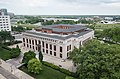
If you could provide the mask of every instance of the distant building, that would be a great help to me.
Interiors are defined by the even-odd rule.
[[[22,38],[23,36],[23,46],[26,48],[36,52],[36,54],[39,50],[40,51],[44,54],[54,57],[60,58],[63,59],[67,59],[69,55],[69,52],[73,50],[75,47],[78,48],[84,44],[84,43],[90,39],[92,39],[94,36],[94,31],[90,29],[89,30],[86,26],[82,25],[72,25],[60,24],[58,25],[53,25],[45,26],[38,28],[34,30],[28,31],[23,33]]]
[[[113,17],[105,17],[105,20],[109,21],[113,21]]]
[[[0,9],[1,15],[8,15],[7,9]]]
[[[11,31],[11,29],[10,16],[8,14],[6,9],[0,9],[0,31]]]

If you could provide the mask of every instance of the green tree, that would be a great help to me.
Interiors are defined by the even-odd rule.
[[[3,43],[7,41],[5,40],[7,40],[11,41],[9,42],[14,41],[14,37],[12,36],[10,32],[5,31],[1,31],[0,34],[0,41]]]
[[[34,59],[29,60],[27,67],[28,67],[28,71],[31,72],[35,74],[39,74],[42,69],[42,63],[38,60],[36,58],[32,58]]]
[[[87,43],[82,49],[82,51],[74,52],[76,53],[71,55],[73,55],[72,58],[72,59],[77,66],[77,71],[80,75],[79,74],[79,79],[119,79],[120,77],[120,49],[119,51],[120,47],[119,45],[112,45],[102,44],[98,41],[96,40],[92,40],[88,42]],[[72,53],[74,53],[73,51]]]
[[[12,58],[15,58],[19,56],[21,51],[19,48],[18,44],[16,47],[17,48],[12,48],[10,52]]]
[[[39,59],[42,63],[43,59],[43,55],[41,51],[39,53]]]
[[[30,59],[35,58],[36,54],[34,52],[30,51],[29,51],[25,53],[24,52],[24,56],[22,62],[26,64],[28,64],[29,60],[32,60]]]

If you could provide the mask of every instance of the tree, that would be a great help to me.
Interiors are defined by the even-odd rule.
[[[14,39],[10,32],[5,31],[1,31],[0,34],[0,41],[3,43],[7,41],[5,40],[9,40],[10,42],[14,40]]]
[[[18,45],[17,44],[16,48],[12,48],[10,52],[12,58],[18,57],[20,54],[21,50],[20,50]]]
[[[43,57],[43,55],[41,51],[39,53],[39,59],[42,63]]]
[[[35,58],[36,54],[34,52],[30,51],[29,51],[25,53],[24,52],[24,56],[22,62],[26,64],[28,64],[29,60],[32,60],[30,59]]]
[[[42,69],[42,63],[38,60],[36,58],[32,58],[34,59],[29,60],[27,67],[28,67],[28,71],[36,74],[39,74]]]
[[[119,51],[120,47],[119,45],[113,45],[101,44],[99,41],[95,40],[90,40],[92,41],[88,41],[86,45],[82,48],[82,51],[74,52],[76,53],[71,55],[73,55],[72,58],[72,59],[77,66],[77,71],[79,74],[79,79],[119,79],[120,77],[120,49]],[[73,51],[72,53],[74,53]]]

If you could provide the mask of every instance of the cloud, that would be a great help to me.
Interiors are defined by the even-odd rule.
[[[17,14],[32,14],[30,15],[36,14],[43,15],[47,14],[45,15],[54,14],[52,15],[57,14],[80,14],[78,15],[83,14],[120,14],[120,0],[18,0],[20,1],[16,0],[0,0],[0,8],[7,8],[9,12],[10,11],[13,12]]]

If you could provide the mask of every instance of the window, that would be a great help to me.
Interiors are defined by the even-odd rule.
[[[31,49],[31,44],[30,47]]]
[[[60,54],[60,58],[62,58],[62,54]]]
[[[46,48],[48,48],[48,44],[46,42]]]
[[[36,49],[37,51],[37,46]]]
[[[25,47],[25,42],[24,45]]]
[[[43,52],[46,52],[44,50],[43,48]]]
[[[37,40],[35,40],[35,44],[37,45]]]
[[[42,45],[44,48],[44,41],[42,41]]]
[[[28,43],[27,46],[28,47],[29,47]]]
[[[50,55],[52,55],[52,51],[50,51]]]
[[[38,41],[40,45],[41,43],[40,39],[39,41]]]
[[[70,51],[71,49],[71,44],[70,46]]]
[[[52,45],[50,43],[50,48],[52,51]]]
[[[68,52],[67,54],[67,58],[69,56]]]
[[[48,50],[46,50],[47,55],[48,54]]]
[[[25,42],[25,38],[23,38],[23,42]]]
[[[62,52],[62,47],[60,47],[60,52]]]
[[[54,52],[54,56],[56,56],[56,52]]]
[[[29,38],[29,42],[31,45],[31,40]]]
[[[34,45],[33,48],[34,50]]]
[[[34,40],[32,40],[32,44],[34,45]]]
[[[54,44],[54,49],[56,52],[56,46]]]
[[[67,46],[67,52],[69,50],[69,46]]]

